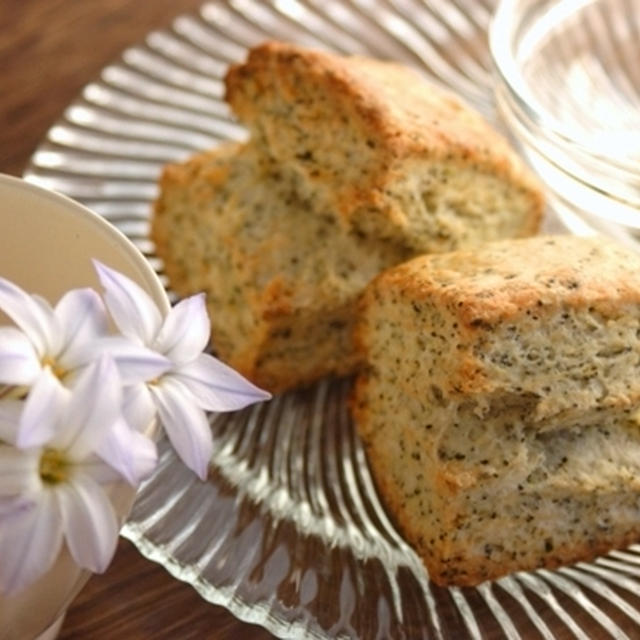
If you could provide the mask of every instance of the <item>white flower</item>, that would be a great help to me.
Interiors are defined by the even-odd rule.
[[[32,583],[53,565],[64,540],[76,564],[95,572],[104,571],[111,559],[116,547],[119,525],[112,505],[106,491],[107,486],[123,477],[135,484],[154,469],[156,462],[155,447],[149,439],[127,427],[120,414],[121,381],[116,367],[108,356],[102,356],[98,361],[86,367],[78,376],[77,382],[71,390],[63,387],[50,370],[46,368],[38,378],[28,404],[6,399],[0,405],[0,435],[5,443],[0,445],[0,590],[11,594]]]
[[[102,301],[96,292],[89,288],[72,290],[65,294],[54,308],[44,299],[36,295],[30,295],[4,278],[0,278],[0,307],[19,327],[0,327],[0,383],[12,385],[33,385],[43,370],[47,368],[67,384],[71,383],[79,370],[95,359],[101,350],[108,349],[117,362],[126,381],[135,382],[158,375],[167,368],[168,362],[158,354],[154,354],[136,345],[108,338],[108,317]]]
[[[125,414],[130,422],[144,420],[156,410],[174,448],[185,464],[201,478],[205,480],[213,446],[211,431],[204,412],[238,410],[250,404],[270,398],[270,394],[257,388],[232,369],[209,354],[202,353],[209,341],[210,327],[203,294],[184,299],[174,306],[165,318],[145,291],[126,277],[98,262],[93,261],[101,282],[105,289],[105,303],[120,332],[129,339],[163,355],[172,365],[161,375],[148,379],[146,386],[136,385],[128,390],[125,400],[127,407]]]
[[[204,351],[208,343],[210,327],[203,294],[181,301],[164,317],[143,289],[121,274],[95,261],[96,270],[105,290],[105,303],[92,289],[72,289],[55,306],[0,277],[0,307],[17,326],[0,327],[0,592],[13,593],[33,583],[52,567],[64,543],[77,564],[96,573],[105,569],[115,551],[119,524],[108,494],[112,484],[125,480],[134,487],[154,469],[157,459],[155,445],[142,433],[158,415],[177,454],[204,480],[214,445],[205,412],[236,410],[271,396]],[[111,335],[107,310],[122,335]]]

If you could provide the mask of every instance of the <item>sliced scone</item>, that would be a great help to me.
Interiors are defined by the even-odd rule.
[[[556,566],[587,558],[640,540],[640,257],[604,240],[562,236],[491,243],[482,249],[421,257],[387,271],[369,286],[362,300],[362,316],[356,335],[368,367],[359,377],[353,399],[354,416],[368,454],[371,469],[392,517],[423,559],[432,580],[439,584],[472,585],[516,570]]]

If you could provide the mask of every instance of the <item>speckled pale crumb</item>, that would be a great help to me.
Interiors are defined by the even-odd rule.
[[[507,143],[480,116],[454,96],[427,82],[413,70],[396,64],[303,49],[297,45],[270,42],[251,50],[246,63],[232,67],[227,77],[227,99],[241,119],[250,127],[253,139],[263,145],[278,162],[294,169],[303,179],[307,189],[330,206],[346,224],[406,244],[418,252],[445,250],[497,238],[529,235],[536,232],[544,206],[539,186]]]

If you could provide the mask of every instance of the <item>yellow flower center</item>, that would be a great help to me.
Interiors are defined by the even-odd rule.
[[[43,367],[48,367],[51,371],[55,377],[62,381],[68,373],[68,371],[61,367],[55,360],[55,359],[49,356],[45,356],[41,363]]]
[[[24,386],[18,386],[0,385],[0,400],[5,399],[24,399],[26,396],[28,391],[28,387]]]
[[[45,484],[53,485],[66,482],[69,476],[69,464],[62,452],[54,449],[45,449],[40,458],[39,465],[39,473],[42,480]]]

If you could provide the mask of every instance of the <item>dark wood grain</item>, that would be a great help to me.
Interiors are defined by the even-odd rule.
[[[20,176],[33,151],[50,127],[81,89],[126,47],[139,41],[151,30],[165,27],[180,13],[196,11],[202,0],[0,0],[0,59],[3,65],[0,80],[0,172]],[[61,640],[166,639],[263,640],[274,637],[261,628],[238,621],[224,609],[206,602],[189,586],[173,579],[163,568],[144,559],[129,542],[121,540],[114,562],[104,575],[93,576],[70,609],[61,634]]]

